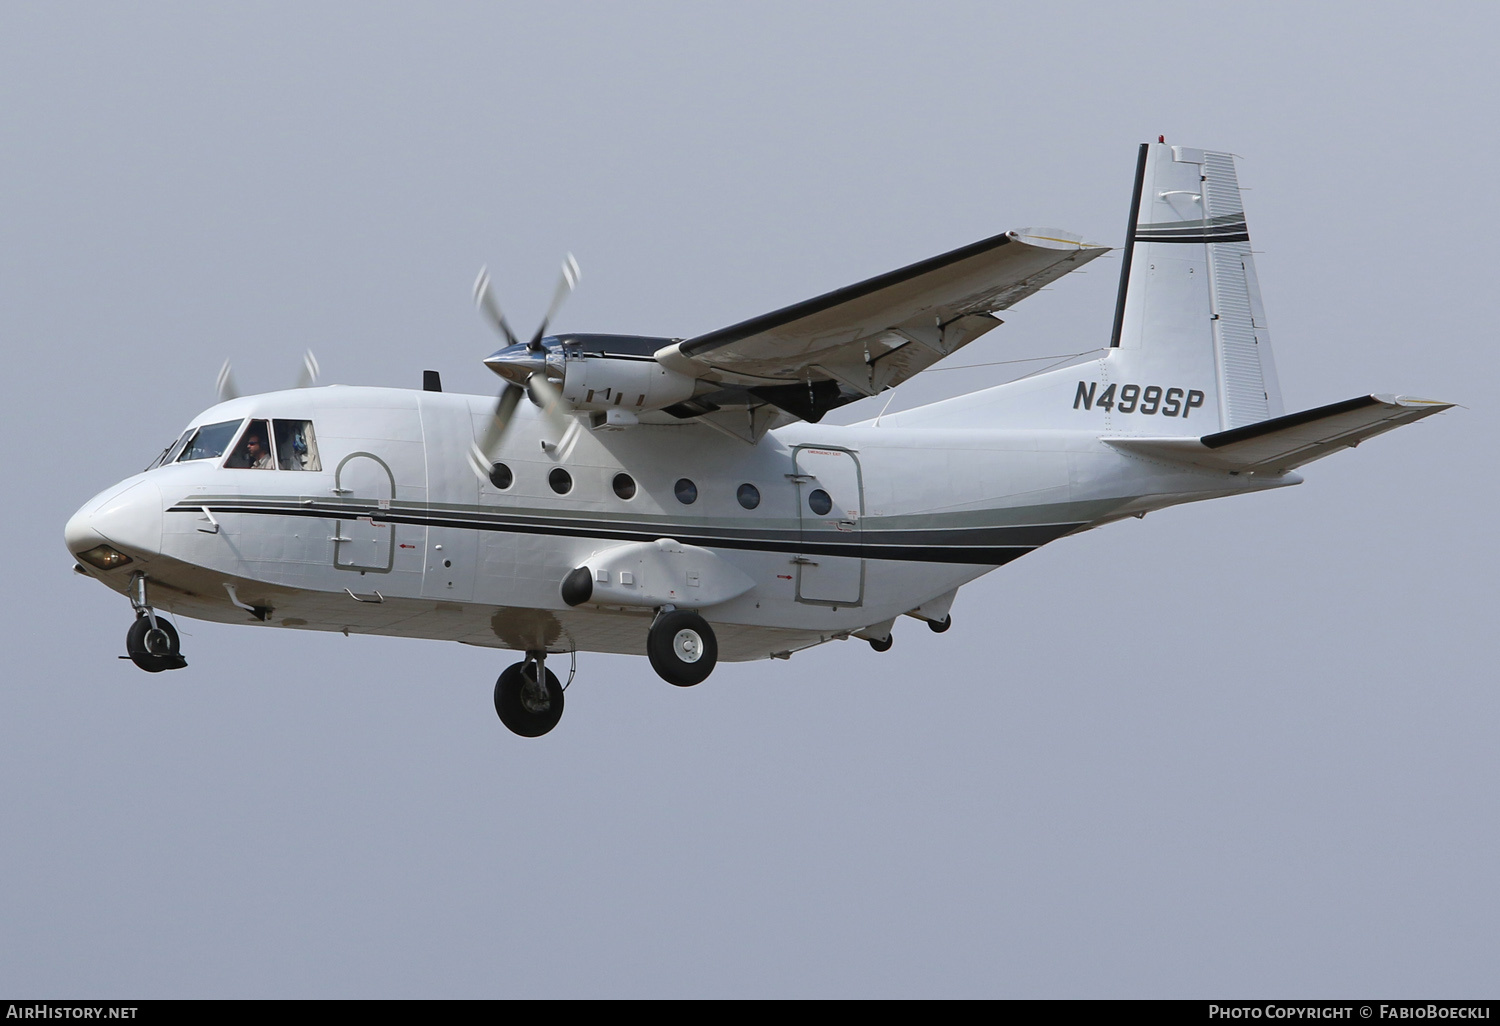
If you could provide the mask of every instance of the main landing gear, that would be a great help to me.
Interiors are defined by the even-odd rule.
[[[548,733],[560,720],[564,706],[564,690],[555,675],[545,667],[546,653],[542,651],[528,652],[525,661],[511,665],[497,679],[494,694],[496,712],[504,725],[513,732],[524,737],[537,737]]]
[[[547,652],[534,650],[526,652],[526,659],[507,668],[497,680],[494,693],[495,709],[503,724],[514,733],[526,737],[543,736],[554,728],[562,716],[564,705],[564,688],[553,673],[546,669]],[[709,624],[696,612],[665,607],[658,612],[647,634],[647,652],[652,666],[663,679],[676,686],[687,687],[700,683],[710,675],[717,662],[717,641]]]
[[[178,633],[170,622],[158,616],[148,602],[145,575],[139,572],[134,575],[131,601],[137,617],[127,632],[126,645],[127,657],[141,669],[152,673],[187,667],[187,663],[180,653],[180,641]]]
[[[664,607],[651,626],[647,640],[647,652],[652,666],[661,677],[669,683],[681,687],[693,686],[705,680],[715,667],[717,659],[717,641],[712,629],[704,619],[695,612]]]

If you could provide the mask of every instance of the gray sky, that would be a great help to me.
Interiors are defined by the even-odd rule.
[[[0,40],[0,324],[9,361],[3,408],[11,572],[3,598],[9,666],[0,695],[0,993],[45,996],[1494,996],[1500,941],[1494,476],[1497,418],[1481,378],[1494,335],[1494,7],[1487,5],[972,4],[142,5],[6,3]],[[70,573],[61,525],[87,497],[143,466],[205,405],[226,355],[247,390],[285,387],[310,346],[332,382],[417,386],[429,366],[454,390],[493,391],[480,359],[495,348],[468,296],[482,262],[518,326],[540,317],[563,252],[576,252],[585,276],[558,328],[680,335],[705,331],[1010,228],[1053,224],[1117,246],[1123,237],[1136,144],[1163,132],[1170,142],[1236,151],[1288,410],[1391,390],[1468,405],[1314,465],[1301,488],[1166,511],[1044,548],[963,590],[945,636],[910,621],[884,656],[855,641],[776,662],[724,665],[695,690],[666,686],[642,659],[582,655],[564,723],[539,743],[514,738],[495,720],[489,692],[508,655],[453,645],[184,623],[189,670],[149,677],[117,659],[131,615],[124,600]],[[1119,261],[1107,257],[1019,306],[961,362],[1075,352],[1106,344]],[[896,393],[897,409],[1006,379],[1001,368],[921,377]]]

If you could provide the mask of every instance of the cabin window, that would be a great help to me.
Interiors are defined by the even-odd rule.
[[[511,487],[514,481],[514,475],[509,466],[501,462],[494,462],[488,475],[491,485],[498,490],[505,490]]]
[[[565,470],[561,468],[555,468],[549,473],[548,481],[551,488],[558,494],[567,494],[573,486],[571,475]]]
[[[674,486],[674,492],[678,500],[685,505],[692,505],[698,497],[698,491],[694,482],[689,479],[684,478],[678,480]]]
[[[744,509],[751,510],[757,508],[761,500],[761,496],[757,487],[749,483],[744,483],[739,486],[736,495],[738,502]]]
[[[614,478],[612,484],[613,491],[620,499],[628,501],[635,496],[637,489],[636,482],[628,473],[619,473]]]
[[[272,470],[276,467],[271,448],[271,439],[267,420],[251,420],[233,453],[225,462],[225,468],[238,469]]]
[[[812,491],[808,497],[808,504],[813,513],[819,516],[827,515],[832,510],[832,501],[830,495],[824,490],[820,488]]]
[[[278,419],[273,422],[277,465],[281,470],[302,471],[321,471],[321,465],[312,424],[306,420],[284,420]]]
[[[177,458],[178,463],[220,457],[227,450],[242,422],[238,419],[204,426],[198,428]]]

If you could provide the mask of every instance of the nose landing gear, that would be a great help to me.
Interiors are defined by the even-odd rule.
[[[555,675],[545,667],[546,653],[542,651],[528,652],[526,661],[511,665],[497,679],[494,695],[496,712],[504,725],[513,732],[524,737],[536,737],[544,735],[556,726],[563,712],[564,704],[564,690]]]
[[[137,572],[133,577],[134,589],[130,599],[138,617],[127,632],[126,645],[127,657],[141,669],[152,673],[187,667],[187,663],[180,653],[180,641],[178,633],[170,622],[157,616],[147,599],[145,574]]]

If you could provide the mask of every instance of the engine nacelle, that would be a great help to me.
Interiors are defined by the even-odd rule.
[[[697,384],[696,379],[662,366],[653,359],[630,358],[590,355],[570,355],[564,362],[564,377],[561,389],[564,399],[575,409],[586,411],[628,410],[634,412],[662,409],[692,398]]]

